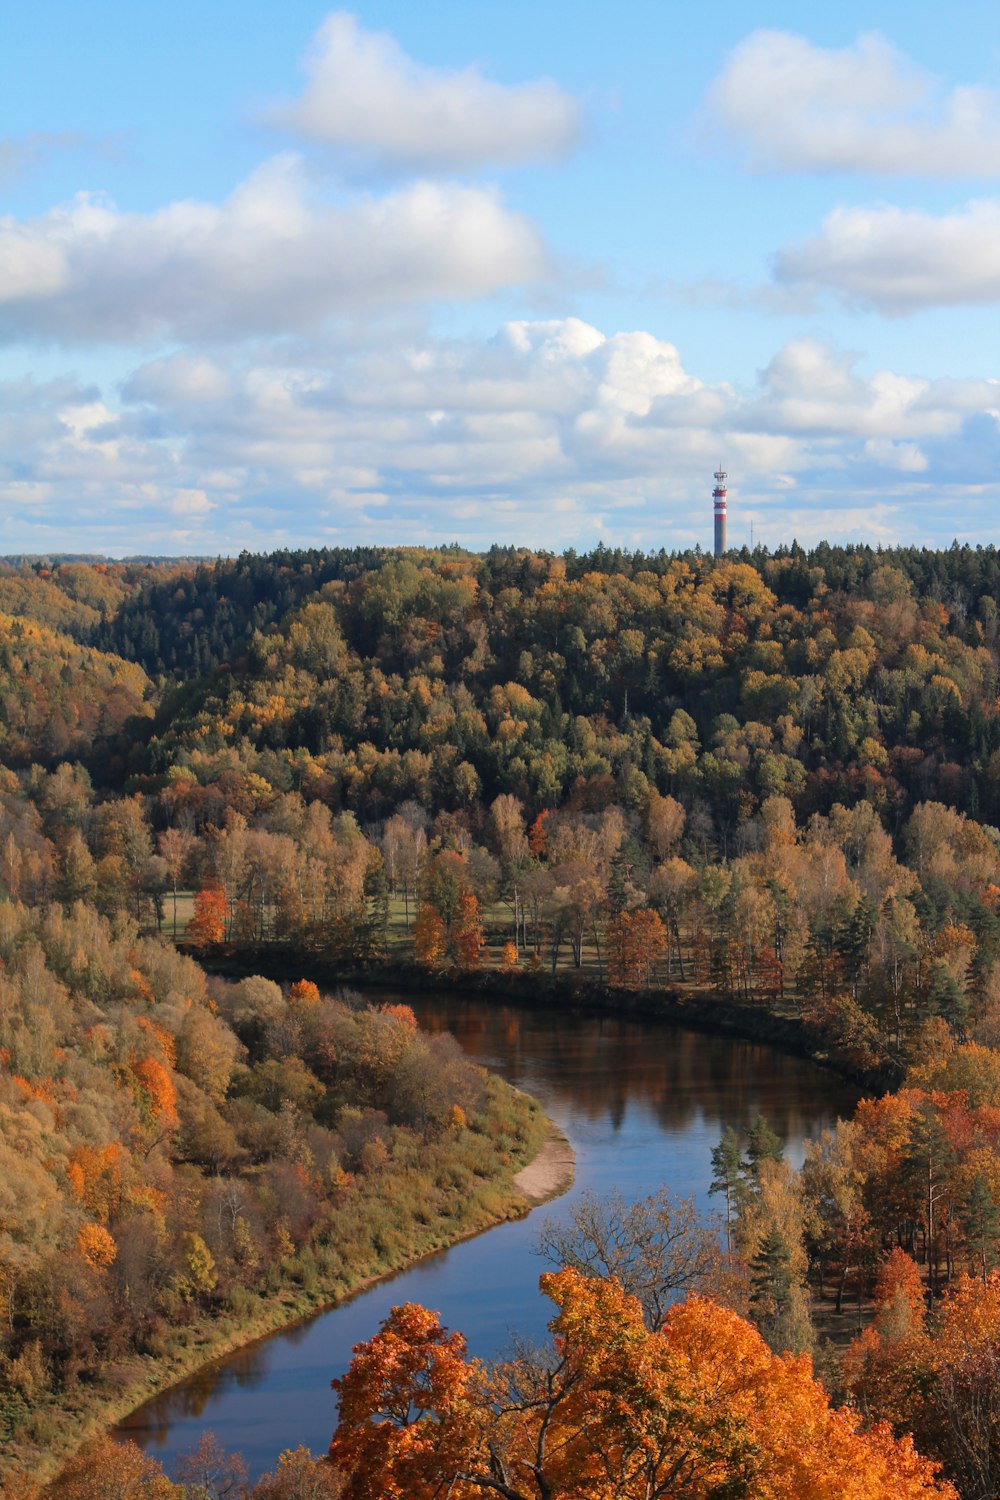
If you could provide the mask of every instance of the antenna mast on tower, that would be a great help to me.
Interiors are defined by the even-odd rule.
[[[714,557],[719,558],[725,555],[727,548],[727,490],[726,486],[727,474],[721,467],[713,474],[716,482],[713,492],[714,510]]]

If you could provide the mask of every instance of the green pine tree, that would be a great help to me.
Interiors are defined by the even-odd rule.
[[[712,1150],[711,1159],[713,1175],[709,1188],[709,1195],[724,1194],[726,1205],[726,1228],[727,1256],[732,1262],[733,1246],[733,1225],[747,1196],[747,1188],[742,1157],[742,1143],[739,1135],[731,1126],[727,1126],[717,1146]]]
[[[991,1270],[995,1269],[998,1263],[998,1243],[1000,1239],[1000,1208],[993,1196],[982,1173],[977,1173],[958,1208],[958,1218],[969,1252],[974,1256],[979,1274],[985,1282]]]
[[[764,1116],[759,1114],[747,1132],[747,1140],[745,1170],[754,1181],[758,1181],[761,1164],[766,1161],[779,1162],[783,1160],[784,1148],[781,1140]]]

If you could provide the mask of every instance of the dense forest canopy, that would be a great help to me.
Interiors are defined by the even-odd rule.
[[[197,563],[23,562],[0,573],[0,1087],[8,1167],[0,1229],[0,1423],[22,1435],[38,1393],[64,1393],[128,1350],[157,1350],[169,1323],[245,1299],[262,1275],[313,1277],[336,1273],[336,1220],[350,1209],[367,1244],[387,1238],[366,1192],[447,1197],[449,1173],[479,1184],[498,1138],[507,1157],[525,1140],[475,1077],[412,1030],[410,1017],[254,980],[217,989],[165,940],[181,930],[192,952],[229,947],[339,974],[399,959],[432,972],[498,969],[526,984],[548,971],[632,991],[663,986],[798,1016],[845,1065],[896,1088],[812,1145],[801,1174],[784,1164],[765,1132],[718,1145],[713,1186],[725,1200],[726,1277],[702,1288],[757,1324],[760,1370],[789,1379],[763,1351],[811,1350],[810,1295],[867,1305],[869,1325],[831,1376],[837,1398],[917,1439],[971,1498],[994,1494],[1000,1441],[977,1417],[1000,1392],[1000,679],[1000,557],[994,549],[793,548],[737,554],[536,553],[526,549],[320,549]],[[711,1324],[718,1337],[745,1338],[725,1319]]]

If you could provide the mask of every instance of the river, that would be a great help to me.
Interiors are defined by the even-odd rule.
[[[540,1340],[552,1308],[537,1292],[537,1278],[545,1266],[534,1250],[539,1222],[547,1215],[562,1215],[580,1192],[617,1190],[634,1199],[667,1184],[681,1195],[695,1194],[706,1209],[718,1207],[707,1196],[711,1151],[726,1126],[745,1127],[762,1113],[785,1143],[787,1159],[800,1164],[805,1140],[853,1109],[858,1091],[826,1070],[763,1045],[708,1036],[662,1023],[536,1011],[451,997],[408,999],[425,1029],[450,1029],[470,1056],[533,1095],[571,1141],[577,1159],[574,1187],[564,1198],[416,1265],[340,1306],[212,1365],[133,1413],[117,1431],[134,1439],[169,1467],[210,1428],[227,1450],[241,1450],[253,1476],[272,1466],[279,1450],[303,1444],[324,1452],[336,1419],[330,1380],[345,1369],[353,1344],[372,1335],[392,1305],[415,1300],[439,1311],[447,1325],[465,1332],[472,1353],[488,1357],[503,1351],[513,1330]]]

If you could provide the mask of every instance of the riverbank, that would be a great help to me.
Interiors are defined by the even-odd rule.
[[[437,1034],[448,1031],[466,1054],[533,1095],[574,1143],[577,1183],[600,1196],[617,1190],[631,1203],[660,1190],[666,1179],[677,1196],[703,1195],[708,1183],[708,1146],[729,1125],[741,1130],[764,1111],[797,1160],[803,1142],[853,1110],[858,1094],[834,1075],[773,1050],[641,1021],[621,1025],[604,1017],[526,1011],[464,996],[410,997],[419,1024]],[[189,1382],[148,1408],[122,1431],[170,1466],[213,1430],[231,1450],[243,1452],[253,1476],[269,1470],[279,1449],[304,1445],[320,1453],[330,1437],[329,1376],[344,1369],[353,1343],[371,1337],[392,1304],[411,1300],[438,1311],[448,1327],[464,1332],[474,1355],[491,1360],[507,1351],[512,1329],[529,1342],[543,1341],[552,1307],[538,1293],[537,1222],[553,1209],[543,1208],[414,1266],[412,1270],[286,1335],[279,1332],[267,1345]]]
[[[43,1468],[49,1478],[87,1438],[117,1424],[149,1400],[235,1352],[343,1302],[439,1250],[474,1237],[510,1218],[524,1217],[530,1207],[566,1189],[572,1177],[571,1151],[564,1137],[547,1128],[539,1110],[540,1131],[522,1162],[513,1162],[503,1198],[474,1223],[451,1224],[444,1233],[425,1230],[410,1242],[406,1252],[371,1267],[354,1262],[351,1276],[340,1275],[307,1288],[292,1282],[275,1294],[258,1297],[241,1316],[226,1316],[173,1332],[170,1347],[113,1374],[119,1383],[66,1406],[69,1430],[54,1441],[46,1440],[56,1460]],[[857,1078],[857,1072],[834,1058],[799,1018],[722,1001],[711,995],[657,991],[618,991],[590,982],[574,982],[573,976],[496,972],[431,974],[411,964],[386,965],[363,971],[337,969],[311,956],[267,947],[250,952],[220,949],[198,956],[208,970],[237,977],[253,972],[284,980],[308,976],[327,989],[350,985],[367,991],[432,993],[444,991],[497,1004],[514,1004],[537,1012],[653,1019],[712,1036],[739,1038],[767,1044],[825,1066],[842,1077]],[[528,1154],[538,1166],[534,1173],[527,1163]],[[861,1080],[868,1087],[879,1087],[869,1077]]]
[[[532,1208],[564,1194],[572,1186],[575,1168],[575,1155],[569,1139],[549,1120],[547,1134],[535,1158],[516,1174],[514,1182]]]
[[[653,1018],[707,1034],[763,1043],[826,1068],[867,1091],[879,1095],[897,1089],[902,1081],[902,1069],[888,1063],[879,1067],[865,1067],[821,1029],[789,1010],[774,1010],[764,1003],[750,1005],[720,998],[706,990],[653,989],[637,990],[615,988],[571,972],[500,971],[495,969],[430,971],[413,962],[385,962],[361,968],[338,965],[318,955],[272,943],[250,948],[219,944],[208,950],[190,950],[208,972],[235,979],[257,974],[285,983],[290,977],[310,979],[326,990],[342,987],[401,993],[447,992],[530,1008],[629,1018]]]
[[[563,1191],[572,1179],[571,1148],[532,1098],[493,1075],[490,1082],[491,1112],[502,1119],[504,1143],[495,1152],[496,1171],[487,1178],[469,1175],[464,1191],[451,1193],[446,1211],[428,1216],[428,1195],[418,1183],[405,1194],[393,1194],[391,1181],[384,1184],[370,1203],[362,1200],[345,1224],[346,1243],[306,1246],[285,1264],[280,1282],[242,1295],[238,1308],[228,1307],[162,1334],[155,1350],[107,1368],[98,1383],[80,1384],[57,1399],[40,1402],[32,1414],[30,1431],[21,1430],[0,1454],[0,1494],[7,1478],[28,1473],[43,1484],[53,1480],[81,1446],[123,1423],[137,1409],[204,1369],[276,1333],[336,1307],[427,1258],[512,1219],[522,1218],[538,1203]],[[382,1228],[387,1206],[393,1212],[391,1241]]]

